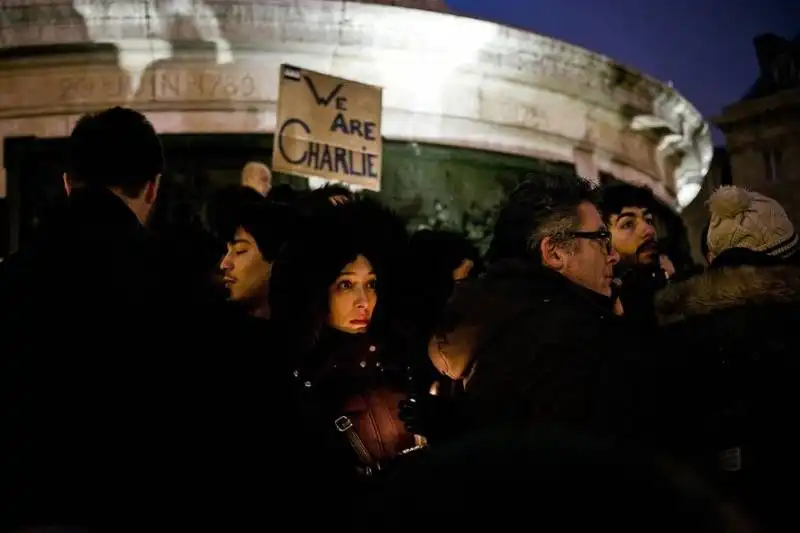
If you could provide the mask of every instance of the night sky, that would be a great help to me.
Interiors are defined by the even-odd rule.
[[[770,32],[786,37],[792,37],[800,32],[800,0],[452,0],[445,1],[454,12],[508,24],[579,45],[605,55],[663,81],[672,80],[676,89],[687,98],[708,118],[718,115],[723,106],[738,100],[758,77],[758,66],[751,40],[756,34]]]

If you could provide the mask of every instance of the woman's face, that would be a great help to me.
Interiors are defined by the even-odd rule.
[[[335,281],[329,288],[329,308],[328,323],[331,327],[347,333],[363,333],[367,330],[377,301],[376,282],[376,276],[369,261],[363,256],[358,256],[355,260],[344,267]]]

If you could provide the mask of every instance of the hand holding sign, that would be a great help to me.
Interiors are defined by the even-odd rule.
[[[382,89],[282,64],[281,69],[277,124],[273,154],[273,170],[309,177],[316,177],[358,185],[370,190],[380,191],[380,183],[382,142],[380,132]]]

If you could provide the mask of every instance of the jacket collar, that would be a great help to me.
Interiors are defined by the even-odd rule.
[[[752,265],[740,265],[712,268],[686,281],[669,285],[657,295],[656,309],[660,324],[667,324],[683,320],[694,316],[707,314],[717,311],[747,305],[757,305],[785,303],[800,303],[800,269],[790,265],[758,266]]]

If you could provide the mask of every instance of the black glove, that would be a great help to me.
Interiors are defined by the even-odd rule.
[[[430,442],[440,441],[459,435],[465,428],[465,418],[462,405],[457,401],[426,394],[425,395],[413,396],[406,400],[401,401],[399,405],[399,416],[408,431],[415,434],[424,436]]]

